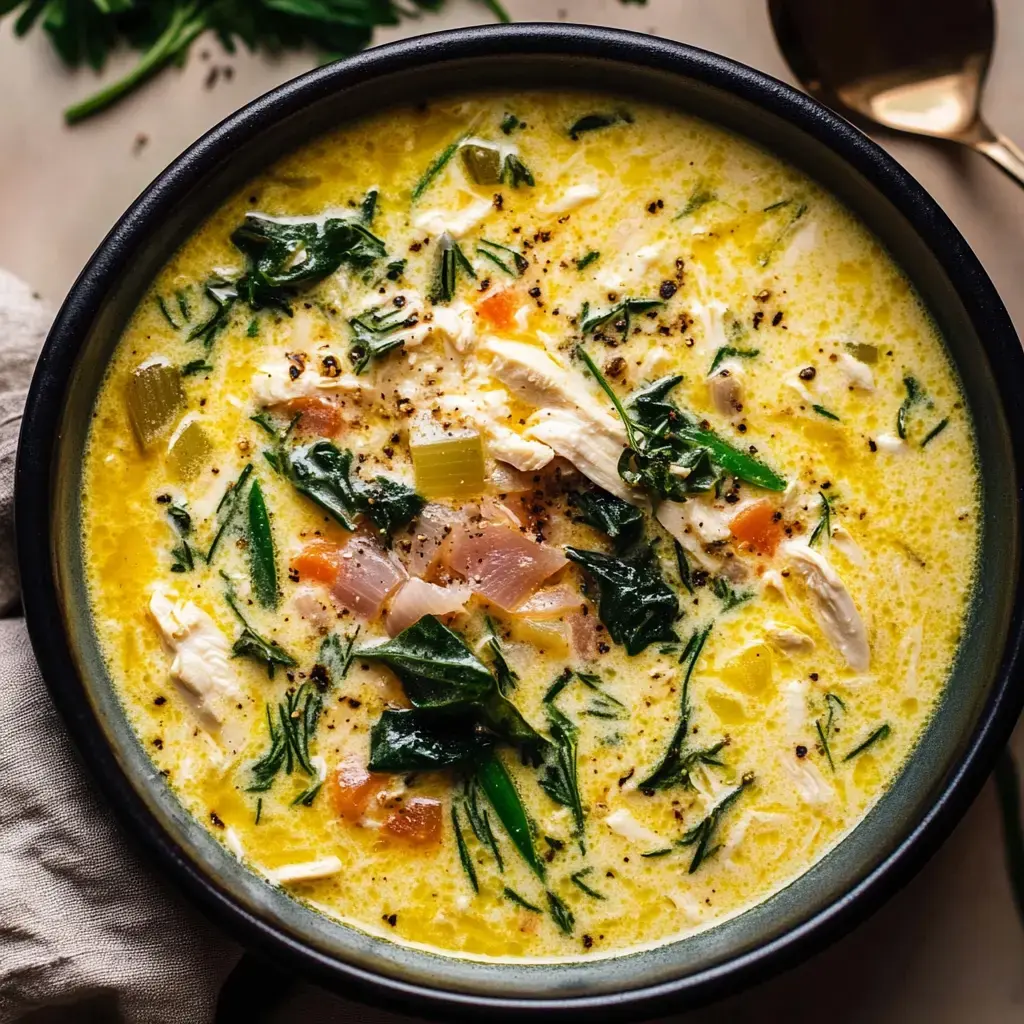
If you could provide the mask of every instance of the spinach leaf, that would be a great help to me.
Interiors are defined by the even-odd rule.
[[[408,697],[417,707],[438,706],[483,700],[496,688],[494,678],[458,635],[449,629],[435,617],[427,615],[391,639],[381,644],[360,649],[355,655],[361,659],[381,661],[394,671],[403,682]]]
[[[573,123],[568,130],[569,137],[574,141],[578,141],[580,135],[622,123],[633,124],[633,117],[628,111],[608,112],[610,113],[596,112],[582,116]]]
[[[367,516],[385,538],[389,538],[394,530],[412,520],[421,510],[426,501],[406,484],[379,475],[370,483],[350,479],[353,456],[350,450],[339,450],[331,441],[319,440],[309,445],[294,448],[277,459],[296,490],[308,497],[328,513],[339,525],[350,531],[356,528],[356,516],[361,513]]]
[[[400,772],[447,768],[472,762],[494,742],[494,738],[476,731],[474,709],[463,706],[459,708],[439,707],[419,707],[405,710],[385,709],[371,729],[370,770]]]
[[[377,476],[372,483],[362,484],[356,492],[357,506],[374,524],[382,535],[388,538],[392,536],[394,530],[414,519],[424,507],[427,501],[412,488],[402,482],[383,476]]]
[[[356,651],[358,658],[382,661],[399,676],[407,696],[416,708],[444,708],[463,716],[462,726],[490,737],[489,742],[496,738],[520,747],[536,760],[546,743],[515,707],[499,690],[495,678],[458,635],[442,624],[435,616],[425,616],[390,641]]]
[[[249,495],[248,506],[248,535],[251,583],[253,591],[259,603],[266,608],[276,608],[278,601],[278,586],[275,551],[269,515],[259,480],[253,482]]]
[[[643,524],[643,514],[639,508],[598,487],[591,490],[578,492],[570,495],[570,502],[579,510],[583,522],[604,533],[616,542],[617,547],[624,548],[631,546],[640,538]]]
[[[654,642],[678,640],[673,625],[680,613],[678,600],[661,575],[653,549],[645,544],[619,557],[567,546],[566,555],[589,572],[598,582],[600,592],[599,615],[614,641],[623,645],[629,655],[636,655]]]
[[[249,260],[248,268],[236,284],[238,295],[254,309],[274,307],[291,314],[290,302],[296,292],[322,280],[344,265],[356,270],[365,270],[387,255],[384,243],[357,220],[332,217],[279,220],[256,213],[248,213],[243,224],[232,233],[232,242]]]

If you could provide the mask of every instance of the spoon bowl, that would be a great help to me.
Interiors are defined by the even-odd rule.
[[[980,112],[981,95],[995,40],[995,15],[991,0],[769,0],[770,18],[783,55],[802,84],[811,94],[858,122],[949,140],[971,147],[989,157],[1020,184],[1024,185],[1024,153],[1010,140],[989,128]]]

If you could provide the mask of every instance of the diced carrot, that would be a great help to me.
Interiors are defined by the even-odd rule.
[[[772,556],[783,536],[783,530],[780,521],[776,519],[776,509],[769,500],[761,500],[740,511],[731,521],[730,530],[734,537],[741,542],[747,544],[759,553]]]
[[[324,437],[333,437],[340,433],[343,423],[342,411],[337,404],[327,399],[314,396],[301,396],[289,400],[281,405],[290,418],[300,413],[301,417],[295,431]]]
[[[350,822],[357,822],[361,819],[369,801],[388,784],[388,776],[382,773],[369,772],[357,758],[349,757],[340,762],[335,770],[328,774],[327,785],[331,801],[338,816]]]
[[[388,817],[383,826],[384,830],[396,837],[418,845],[434,844],[440,840],[442,828],[442,805],[439,801],[428,798],[412,798]]]
[[[490,296],[477,305],[477,311],[494,326],[500,329],[509,329],[514,323],[514,315],[520,303],[519,298],[514,289],[506,289]]]
[[[292,559],[291,566],[299,575],[300,579],[312,579],[329,585],[334,583],[338,576],[342,563],[342,547],[321,539],[314,539],[304,546],[302,550]]]

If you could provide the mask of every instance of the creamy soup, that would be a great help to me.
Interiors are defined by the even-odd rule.
[[[751,907],[807,870],[860,822],[905,763],[943,692],[964,627],[978,544],[978,482],[971,422],[938,333],[905,277],[876,240],[813,181],[740,139],[680,113],[600,95],[527,93],[443,100],[354,122],[286,157],[224,204],[161,270],[123,334],[96,405],[85,466],[84,539],[93,615],[111,675],[141,742],[185,806],[246,866],[317,910],[371,933],[468,957],[568,959],[606,955],[679,938]]]

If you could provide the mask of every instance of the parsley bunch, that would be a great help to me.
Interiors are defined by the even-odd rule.
[[[16,11],[15,34],[23,36],[39,23],[64,63],[71,68],[87,65],[100,72],[111,52],[123,45],[142,53],[138,64],[123,78],[65,111],[66,122],[74,124],[108,108],[172,62],[183,63],[193,42],[203,31],[214,31],[227,50],[233,53],[239,40],[250,49],[273,52],[310,46],[326,53],[331,60],[353,54],[369,45],[375,27],[397,25],[403,16],[417,17],[421,11],[438,11],[446,0],[256,0],[0,0],[0,18]],[[498,0],[480,0],[501,22],[510,20]]]

